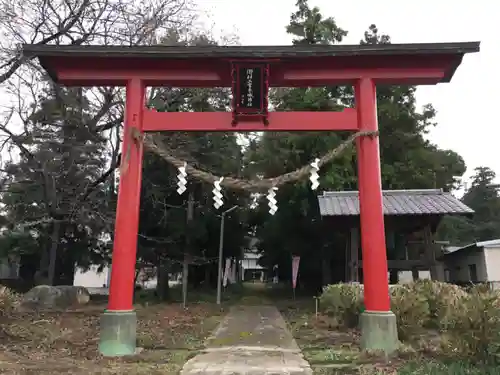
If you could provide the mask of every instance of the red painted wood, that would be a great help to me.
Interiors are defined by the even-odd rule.
[[[388,267],[384,224],[379,143],[379,137],[364,136],[359,138],[357,143],[359,199],[360,205],[361,239],[363,270],[364,298],[365,307],[367,311],[390,312],[390,303],[388,279]],[[378,131],[376,92],[375,84],[371,79],[365,78],[358,81],[355,87],[355,98],[358,116],[361,131]]]
[[[188,87],[212,87],[223,86],[220,75],[215,72],[207,70],[161,70],[163,69],[138,71],[122,69],[102,69],[99,67],[84,70],[73,67],[59,69],[59,81],[63,84],[69,86],[125,86],[129,79],[140,79],[148,86],[163,86]]]
[[[144,131],[233,131],[237,132],[258,131],[320,131],[349,130],[354,131],[358,129],[358,123],[356,110],[348,108],[341,112],[270,112],[268,119],[270,124],[266,126],[260,121],[244,121],[239,123],[235,126],[231,126],[232,116],[232,112],[158,112],[154,110],[146,109],[144,112],[144,123],[143,127]]]
[[[202,87],[231,87],[231,61],[217,58],[172,60],[153,58],[123,57],[111,58],[104,55],[97,58],[86,58],[81,56],[44,58],[40,61],[60,83],[69,86],[126,86],[126,107],[124,148],[126,156],[130,140],[128,135],[131,128],[146,131],[293,131],[374,130],[378,128],[377,122],[375,84],[435,84],[448,79],[461,61],[462,54],[436,54],[425,55],[395,55],[289,58],[270,62],[269,86],[274,87],[298,87],[355,84],[357,110],[348,108],[342,112],[270,112],[268,127],[259,122],[242,122],[233,127],[231,123],[232,116],[231,112],[179,113],[161,113],[144,108],[144,86]],[[390,311],[385,238],[382,205],[379,146],[378,138],[363,137],[357,141],[364,281],[366,310],[371,311]],[[138,147],[131,143],[127,169],[120,179],[113,250],[113,259],[108,310],[132,310],[142,170],[142,145]]]
[[[435,55],[400,56],[393,55],[368,57],[364,56],[310,58],[271,62],[269,82],[271,87],[289,87],[320,86],[342,84],[351,84],[363,77],[369,77],[379,84],[435,84],[439,82],[457,66],[462,56],[451,54],[437,54]],[[58,78],[60,83],[70,86],[124,86],[129,79],[134,78],[142,79],[147,86],[158,86],[167,85],[179,87],[231,87],[231,68],[230,61],[214,59],[182,60],[169,60],[149,58],[108,58],[104,56],[99,58],[65,57],[47,58],[46,62]]]
[[[272,75],[271,87],[313,87],[343,84],[353,84],[355,80],[365,77],[371,77],[377,84],[415,84],[430,85],[435,84],[443,79],[445,72],[441,69],[389,69],[385,70],[359,69],[352,69],[344,71],[326,70],[310,70],[286,71],[281,77],[276,74]],[[147,86],[201,87],[229,87],[230,83],[215,72],[204,71],[200,72],[190,71],[147,71],[140,73],[116,70],[112,71],[93,70],[83,71],[69,68],[60,70],[59,81],[68,86],[124,86],[129,78],[132,77],[143,80]]]
[[[108,310],[116,311],[133,310],[133,303],[136,257],[138,227],[139,227],[140,193],[142,181],[142,167],[143,149],[142,142],[131,142],[130,131],[132,127],[142,131],[145,96],[144,84],[139,80],[132,78],[126,86],[126,102],[124,128],[124,134],[122,158],[122,163],[129,163],[120,179],[115,224],[115,233],[113,245],[111,275],[109,293]],[[131,150],[127,161],[127,150]]]
[[[437,68],[407,69],[392,69],[349,69],[336,71],[331,69],[311,70],[290,70],[285,72],[283,79],[279,84],[279,86],[287,87],[292,86],[302,87],[307,86],[322,86],[343,83],[353,84],[355,80],[365,77],[370,77],[374,82],[384,84],[397,84],[403,82],[417,82],[420,84],[432,84],[443,79],[445,72],[441,69]]]

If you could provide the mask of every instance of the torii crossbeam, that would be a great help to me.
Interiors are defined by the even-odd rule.
[[[29,58],[37,57],[54,81],[67,86],[126,86],[126,101],[123,149],[131,149],[127,169],[120,179],[115,229],[111,280],[108,307],[103,316],[101,328],[100,352],[108,357],[134,354],[136,344],[136,317],[133,307],[133,297],[142,168],[143,145],[130,135],[151,131],[340,131],[377,131],[376,85],[432,85],[450,81],[465,54],[479,51],[479,42],[464,43],[309,46],[176,47],[166,46],[144,46],[140,47],[23,45],[23,54]],[[357,139],[359,199],[360,203],[362,258],[364,274],[364,301],[366,309],[361,318],[363,348],[392,352],[396,349],[398,337],[395,317],[390,308],[387,261],[382,205],[379,136],[363,136]],[[145,107],[145,90],[147,86],[202,87],[233,87],[233,112],[177,113],[160,113]],[[355,89],[355,107],[341,112],[268,112],[268,91],[270,87],[307,87],[353,85]]]

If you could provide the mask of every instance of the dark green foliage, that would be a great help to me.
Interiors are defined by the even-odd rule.
[[[291,276],[291,255],[302,255],[299,282],[300,286],[318,290],[321,286],[342,279],[345,248],[345,235],[320,218],[316,196],[324,190],[357,190],[356,152],[353,148],[322,169],[319,192],[311,192],[308,181],[280,188],[277,195],[279,210],[273,218],[267,212],[267,203],[263,199],[261,206],[254,215],[253,222],[258,225],[257,235],[261,241],[259,246],[263,254],[263,263],[267,266],[279,264],[280,278],[289,280]],[[382,183],[384,189],[413,189],[440,188],[449,191],[458,185],[455,176],[461,176],[465,170],[464,160],[453,151],[440,149],[426,139],[426,135],[434,124],[435,111],[430,104],[418,109],[415,94],[416,88],[406,86],[378,87],[378,113],[380,132]],[[341,132],[305,132],[301,133],[265,133],[254,141],[245,156],[248,174],[270,177],[297,169],[337,146],[347,135]],[[277,89],[271,93],[271,101],[276,110],[339,110],[354,104],[352,87],[324,87],[320,88],[307,88]],[[287,30],[294,38],[294,44],[332,44],[341,42],[347,32],[337,25],[334,19],[324,17],[319,9],[310,7],[306,0],[297,1],[297,11],[292,14]],[[371,25],[365,34],[361,44],[390,43],[390,37],[380,33],[375,25]],[[324,264],[322,276],[318,275]]]
[[[72,283],[75,263],[85,266],[92,263],[102,263],[107,257],[107,246],[101,237],[109,226],[106,218],[109,209],[108,194],[111,182],[101,178],[106,169],[106,157],[105,152],[106,138],[98,132],[89,102],[82,89],[64,89],[48,82],[46,90],[39,94],[39,105],[25,121],[25,132],[14,140],[21,150],[20,162],[7,164],[5,168],[8,174],[7,187],[2,197],[5,213],[4,219],[7,230],[0,239],[1,251],[12,257],[34,254],[40,259],[39,270],[43,279],[50,278],[48,272],[51,250],[57,254],[54,283]],[[40,221],[35,226],[30,223]]]
[[[2,197],[5,214],[1,223],[7,230],[0,239],[0,253],[10,255],[33,254],[39,258],[29,264],[45,265],[52,244],[57,243],[58,274],[68,274],[75,263],[84,266],[94,263],[105,265],[109,262],[110,242],[102,239],[112,237],[116,194],[113,181],[118,152],[109,148],[109,141],[117,137],[116,126],[96,126],[93,115],[95,110],[86,95],[87,90],[67,89],[49,85],[48,90],[40,94],[39,104],[26,122],[26,132],[16,140],[25,147],[20,161],[6,166],[10,179]],[[266,201],[261,199],[259,209],[247,210],[250,197],[247,193],[225,190],[225,210],[237,204],[241,209],[232,212],[226,221],[225,256],[239,256],[247,243],[245,236],[252,230],[259,240],[263,266],[279,265],[279,275],[282,280],[291,280],[291,255],[302,255],[298,287],[320,290],[321,286],[341,279],[344,271],[345,234],[320,219],[316,195],[325,190],[357,190],[356,152],[352,148],[321,170],[320,191],[312,192],[307,181],[282,187],[278,192],[279,211],[273,218],[269,215]],[[187,225],[187,194],[177,195],[177,171],[154,154],[146,153],[144,159],[138,255],[138,267],[160,265],[167,273],[177,271],[185,253],[190,253],[197,264],[208,264],[190,267],[192,284],[213,283],[216,275],[215,258],[219,240],[220,212],[213,208],[211,185],[189,179],[189,190],[194,195],[194,220]],[[440,188],[449,191],[458,186],[455,177],[464,174],[465,164],[461,156],[451,150],[443,150],[426,140],[426,135],[435,124],[432,105],[417,108],[414,86],[378,87],[377,91],[383,189],[409,189]],[[165,133],[160,136],[176,156],[199,168],[220,176],[232,176],[249,178],[272,177],[297,169],[339,145],[348,135],[342,132],[305,132],[300,134],[272,133],[243,135],[212,133]],[[485,169],[480,172],[463,200],[477,211],[475,219],[451,218],[443,221],[439,233],[442,238],[462,242],[500,235],[497,223],[500,211],[496,189],[491,187],[492,173]],[[354,105],[353,88],[349,87],[281,88],[271,90],[270,101],[275,110],[340,110]],[[196,89],[162,87],[151,90],[148,105],[162,111],[223,111],[229,109],[230,91],[224,88]],[[286,29],[295,44],[332,44],[341,42],[348,33],[331,17],[327,17],[305,0],[299,0]],[[170,29],[160,43],[183,45],[208,45],[216,43],[209,36]],[[390,37],[379,32],[375,25],[369,25],[361,44],[391,43]],[[41,218],[49,220],[23,231],[14,225]],[[237,144],[241,139],[247,147],[243,149]]]
[[[189,268],[189,282],[196,287],[203,283],[215,284],[217,272],[215,260],[217,256],[219,244],[220,213],[236,205],[242,208],[233,212],[225,219],[224,256],[240,256],[242,247],[246,245],[245,209],[249,196],[241,192],[224,190],[224,206],[218,211],[213,206],[212,185],[188,177],[188,191],[181,196],[176,192],[178,171],[155,154],[145,153],[140,218],[140,231],[138,255],[139,263],[144,266],[158,266],[171,272],[179,271],[185,254],[189,253],[197,265]],[[209,171],[217,176],[237,176],[242,174],[242,151],[238,143],[238,135],[231,133],[186,133],[179,132],[158,134],[175,156],[202,170]],[[226,88],[198,89],[153,88],[149,105],[161,111],[222,111],[230,104],[229,92]],[[166,38],[165,43],[172,44],[206,45],[215,43],[203,35],[185,39],[180,35],[174,33]],[[193,193],[194,203],[193,221],[187,223],[187,209],[189,192]]]
[[[450,241],[452,245],[466,245],[478,241],[483,241],[500,238],[500,197],[498,193],[499,185],[495,183],[496,176],[494,171],[487,167],[477,167],[470,185],[462,198],[463,203],[472,208],[475,212],[472,218],[456,217],[448,217],[443,220],[438,231],[438,236],[442,239]]]

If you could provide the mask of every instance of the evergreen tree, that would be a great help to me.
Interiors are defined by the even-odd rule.
[[[442,188],[450,191],[456,184],[454,176],[463,174],[465,167],[463,159],[453,151],[442,150],[425,139],[426,134],[434,124],[435,111],[429,104],[421,111],[417,108],[415,95],[416,87],[406,86],[378,87],[377,93],[380,136],[382,180],[384,189],[411,189]],[[310,285],[318,282],[317,271],[323,268],[323,284],[334,281],[335,274],[343,274],[344,262],[340,258],[333,262],[333,258],[343,256],[345,245],[345,234],[332,228],[326,228],[318,213],[317,192],[311,192],[308,181],[301,184],[286,186],[278,191],[279,210],[274,217],[270,217],[264,204],[256,214],[253,222],[259,225],[258,235],[264,263],[268,266],[280,263],[280,278],[291,278],[291,255],[303,255],[301,267],[301,280]],[[271,177],[296,169],[337,146],[348,135],[343,132],[305,132],[301,133],[264,134],[256,140],[245,157],[249,164],[248,170],[257,175]],[[271,100],[276,110],[336,110],[354,106],[353,87],[324,87],[312,88],[279,89],[271,93]],[[332,44],[341,42],[347,31],[338,26],[333,18],[324,18],[318,8],[311,8],[306,0],[297,1],[297,11],[293,13],[287,31],[293,35],[295,44]],[[323,167],[320,174],[320,190],[357,190],[356,154],[354,148],[338,158],[330,165]],[[371,24],[360,44],[371,44],[390,43],[390,36],[380,34],[376,26]]]
[[[59,283],[72,283],[75,263],[84,265],[101,260],[107,255],[103,248],[104,244],[100,239],[103,234],[112,230],[105,218],[108,209],[106,197],[106,184],[98,184],[106,167],[105,150],[106,139],[93,128],[89,126],[91,119],[89,104],[82,89],[64,89],[52,84],[39,98],[41,105],[26,122],[25,134],[18,137],[17,142],[22,145],[21,161],[7,165],[6,170],[11,179],[7,189],[2,197],[8,225],[15,232],[5,234],[8,238],[4,246],[12,239],[22,234],[21,238],[29,237],[40,247],[28,246],[39,260],[40,281]],[[26,255],[26,249],[17,249]],[[32,222],[39,223],[35,225],[28,224]]]
[[[472,183],[462,198],[462,202],[474,210],[475,212],[472,218],[456,217],[446,217],[442,222],[438,232],[440,239],[446,240],[450,241],[451,245],[465,245],[479,241],[485,241],[500,238],[500,197],[498,191],[500,186],[494,182],[496,175],[494,171],[487,167],[479,167],[475,169],[475,174],[472,178]]]
[[[188,175],[188,191],[181,196],[176,192],[178,171],[154,154],[146,153],[144,161],[140,222],[139,253],[138,251],[139,266],[143,264],[158,267],[163,282],[159,283],[158,294],[163,300],[168,298],[167,284],[164,277],[169,273],[178,270],[187,252],[198,265],[189,268],[189,283],[197,286],[204,282],[215,286],[217,271],[217,257],[219,245],[220,212],[237,205],[240,209],[232,212],[225,222],[224,256],[240,256],[242,247],[245,243],[246,228],[243,218],[248,196],[240,192],[224,190],[224,206],[217,211],[213,206],[213,185],[195,180]],[[242,166],[242,151],[237,141],[238,135],[231,133],[190,133],[179,132],[156,134],[171,149],[173,154],[196,168],[208,171],[217,176],[237,176],[241,174]],[[202,89],[170,88],[153,88],[150,105],[160,111],[224,111],[230,104],[230,90],[223,88]],[[210,45],[216,43],[203,34],[192,36],[171,32],[163,42],[170,45]],[[187,213],[189,192],[193,194],[194,202],[194,216],[191,223],[187,223]]]

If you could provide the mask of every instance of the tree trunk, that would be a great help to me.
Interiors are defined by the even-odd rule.
[[[331,266],[331,253],[328,248],[324,246],[322,250],[322,282],[323,286],[325,286],[331,284],[332,277]]]
[[[205,264],[204,269],[205,273],[205,277],[204,284],[206,288],[209,288],[210,286],[210,264]]]
[[[38,268],[34,275],[34,284],[37,285],[43,285],[48,283],[47,276],[47,272],[48,268],[49,260],[50,249],[46,248],[44,248],[40,256]]]
[[[39,254],[22,254],[20,257],[19,278],[24,282],[22,283],[28,286],[30,290],[35,284],[35,276],[39,268],[40,258]]]
[[[170,300],[169,277],[169,263],[165,260],[161,260],[158,265],[157,272],[157,282],[156,293],[159,300],[164,302]]]
[[[73,285],[74,281],[75,269],[76,269],[74,253],[70,249],[66,249],[63,254],[60,247],[58,250],[58,255],[56,259],[56,268],[54,280],[54,285]]]
[[[59,243],[60,231],[61,224],[60,221],[55,221],[53,225],[53,229],[51,237],[51,246],[49,255],[48,274],[47,276],[49,285],[54,285],[57,256],[57,251]]]
[[[182,285],[183,303],[183,307],[186,308],[187,303],[187,299],[188,279],[188,269],[189,271],[188,255],[186,252],[184,255],[183,265],[182,276]]]
[[[57,249],[59,241],[60,229],[60,222],[55,220],[52,224],[52,233],[50,239],[50,247],[45,247],[41,255],[38,269],[35,273],[34,277],[34,281],[36,285],[42,285],[46,284],[53,285],[55,277],[55,272],[57,256]]]

